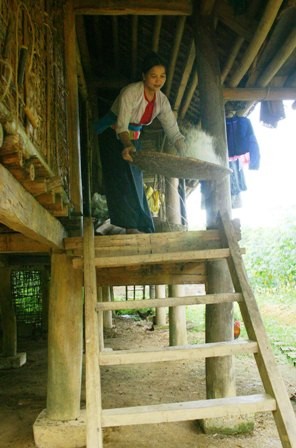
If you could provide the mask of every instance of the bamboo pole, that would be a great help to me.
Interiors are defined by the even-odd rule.
[[[221,83],[223,84],[228,74],[232,67],[234,62],[236,59],[244,41],[244,38],[239,36],[236,39],[232,49],[224,66],[221,75]]]
[[[188,110],[192,100],[194,94],[197,88],[198,84],[198,76],[196,70],[194,69],[193,75],[184,103],[181,108],[179,115],[180,120],[184,119],[185,116]]]
[[[254,100],[258,101],[277,100],[291,100],[296,99],[296,87],[285,88],[265,87],[257,88],[223,88],[223,95],[225,100],[238,101],[249,101]]]
[[[155,17],[154,28],[153,33],[152,46],[152,50],[156,52],[157,52],[159,47],[160,31],[161,33],[162,19],[163,19],[161,15]]]
[[[185,25],[186,21],[186,17],[185,16],[181,16],[178,20],[175,35],[171,57],[168,72],[168,74],[165,86],[165,92],[168,97],[170,94],[174,74],[178,55],[184,30]]]
[[[173,109],[174,111],[178,112],[179,109],[183,98],[184,93],[186,89],[192,69],[195,57],[195,45],[194,40],[193,38],[190,48],[186,63],[178,90]]]
[[[267,66],[262,73],[256,83],[258,86],[263,87],[267,86],[280,69],[291,55],[296,47],[296,26],[291,32],[287,38],[285,42],[281,47],[272,60]]]
[[[112,19],[112,26],[113,46],[113,56],[115,71],[118,72],[119,72],[119,44],[118,25],[118,18],[117,16],[113,16]]]
[[[230,87],[236,87],[239,83],[247,71],[250,67],[264,42],[272,26],[280,8],[284,0],[269,0],[266,7],[263,15],[255,33],[244,55],[242,60],[237,69],[231,77],[229,84]]]
[[[138,16],[133,16],[132,19],[132,30],[131,34],[132,60],[132,68],[131,66],[132,72],[132,78],[135,79],[137,73],[138,45]]]

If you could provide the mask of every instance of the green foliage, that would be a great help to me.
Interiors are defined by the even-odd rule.
[[[244,256],[244,260],[248,276],[252,287],[256,290],[272,290],[276,291],[295,288],[296,278],[296,223],[292,216],[289,218],[284,218],[278,226],[265,228],[247,228],[243,229],[243,237],[241,242],[241,246],[246,248],[246,253]]]

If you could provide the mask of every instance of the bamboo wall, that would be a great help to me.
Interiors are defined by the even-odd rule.
[[[16,134],[15,129],[9,130],[5,124],[8,120],[23,128],[27,137],[48,166],[49,170],[44,170],[37,157],[37,177],[50,177],[54,175],[60,177],[64,188],[67,193],[69,181],[69,152],[67,144],[66,99],[64,56],[63,1],[57,0],[0,0],[0,103],[1,107],[0,122],[4,127],[6,134]],[[9,110],[9,118],[3,111]],[[32,155],[24,153],[25,158]],[[23,147],[20,140],[18,146]]]

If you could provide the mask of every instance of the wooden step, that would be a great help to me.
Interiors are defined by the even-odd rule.
[[[176,232],[167,232],[147,234],[121,235],[94,236],[94,244],[95,254],[98,256],[107,257],[111,256],[142,255],[163,252],[178,252],[190,250],[212,249],[221,247],[220,232],[217,230],[202,230],[200,231]],[[83,256],[83,237],[71,237],[64,239],[64,246],[69,256]]]
[[[95,267],[99,268],[141,265],[146,264],[161,264],[177,262],[191,262],[204,260],[212,260],[225,259],[230,256],[230,252],[229,248],[223,248],[221,249],[195,250],[190,250],[178,252],[162,252],[150,254],[130,255],[126,255],[122,256],[114,254],[113,256],[107,257],[98,257],[94,258]],[[83,258],[79,257],[77,258],[73,258],[73,267],[80,269],[83,267]]]
[[[268,395],[264,394],[256,394],[254,395],[233,397],[216,399],[153,405],[108,409],[102,410],[102,427],[109,427],[145,424],[154,424],[167,422],[171,422],[195,420],[211,418],[227,417],[259,412],[276,411],[276,401]]]
[[[217,304],[229,302],[239,302],[243,301],[241,293],[222,293],[218,294],[213,294],[201,295],[178,297],[173,297],[157,299],[119,301],[111,302],[98,302],[96,306],[96,311],[120,310],[124,309],[124,310],[148,308],[173,307],[178,306],[184,306],[204,304]]]
[[[99,364],[102,366],[118,365],[135,364],[159,362],[176,361],[190,360],[190,361],[212,357],[224,356],[258,352],[258,347],[257,342],[245,340],[239,341],[232,341],[201,344],[161,348],[134,350],[125,350],[100,352],[99,357]]]

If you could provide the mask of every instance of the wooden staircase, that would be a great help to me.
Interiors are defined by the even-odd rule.
[[[296,419],[284,384],[278,373],[276,364],[253,293],[249,285],[234,227],[227,214],[221,215],[221,232],[214,230],[195,232],[181,232],[160,234],[120,235],[101,237],[94,237],[92,219],[85,219],[84,238],[68,238],[65,243],[67,252],[73,257],[74,267],[84,269],[85,307],[87,433],[87,448],[103,448],[102,428],[117,426],[183,421],[201,419],[214,418],[260,412],[272,412],[283,448],[296,448]],[[215,304],[229,302],[238,302],[247,332],[249,340],[210,343],[181,347],[158,348],[153,350],[136,350],[104,351],[102,338],[98,338],[98,325],[102,335],[102,315],[105,310],[132,309],[143,308],[143,300],[123,302],[97,302],[96,286],[98,277],[100,285],[125,285],[128,277],[130,284],[160,284],[205,283],[206,277],[205,267],[208,260],[227,259],[235,293],[214,294],[149,300],[149,307],[157,307],[202,304]],[[101,399],[100,366],[141,363],[188,360],[234,355],[253,352],[265,391],[264,395],[260,394],[194,401],[112,409],[102,409]]]

